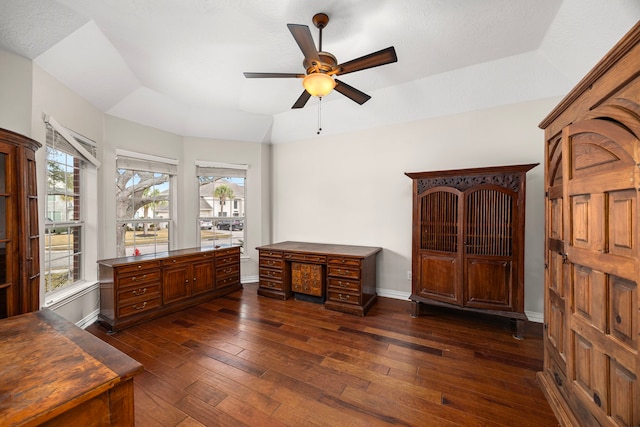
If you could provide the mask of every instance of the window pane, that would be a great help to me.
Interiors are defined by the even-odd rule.
[[[83,231],[81,210],[82,170],[85,165],[82,156],[60,136],[54,133],[53,137],[47,136],[47,146],[46,150],[47,158],[46,166],[47,170],[46,212],[44,245],[45,249],[44,264],[45,292],[49,293],[60,290],[82,280],[82,231]]]
[[[45,227],[45,256],[44,260],[45,268],[45,292],[49,293],[74,283],[81,279],[81,226],[57,226],[50,225]]]
[[[127,169],[117,169],[118,174],[116,184],[116,200],[117,218],[119,225],[117,233],[117,256],[127,256],[168,251],[169,246],[169,223],[171,219],[170,196],[171,175],[165,173],[138,171]]]
[[[244,253],[244,245],[246,233],[245,220],[245,177],[238,177],[198,176],[199,188],[199,215],[198,222],[200,229],[200,247],[220,247],[234,245],[241,245],[241,252]]]

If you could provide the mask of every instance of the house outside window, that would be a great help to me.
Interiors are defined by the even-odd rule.
[[[241,253],[245,253],[245,246],[247,230],[245,215],[246,196],[245,191],[247,165],[203,162],[196,162],[196,169],[197,181],[199,192],[199,212],[197,220],[197,226],[199,230],[199,246],[212,248],[236,245],[241,246]]]
[[[60,294],[68,289],[86,282],[85,267],[86,222],[87,215],[86,196],[91,191],[96,192],[97,180],[88,178],[87,170],[91,168],[94,177],[96,168],[99,164],[95,158],[95,143],[85,138],[75,138],[76,134],[61,126],[51,118],[47,117],[46,158],[46,214],[44,234],[44,254],[43,271],[45,295],[48,298],[54,294]]]
[[[165,252],[171,249],[171,243],[174,238],[173,234],[174,208],[172,190],[177,173],[177,160],[144,154],[118,150],[116,164],[117,169],[116,180],[116,218],[117,222],[116,235],[117,257]]]

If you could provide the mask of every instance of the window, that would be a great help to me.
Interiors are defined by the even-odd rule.
[[[243,254],[246,237],[245,204],[246,165],[239,165],[201,162],[197,162],[196,172],[199,191],[199,212],[196,225],[199,229],[199,237],[200,247],[214,247],[236,245],[240,245]]]
[[[45,285],[45,295],[48,296],[85,281],[85,248],[87,211],[85,202],[87,191],[95,191],[96,181],[87,179],[87,170],[91,167],[95,176],[95,169],[99,164],[95,158],[95,143],[79,136],[61,126],[51,118],[47,116],[46,161],[46,215],[45,224],[43,273]]]
[[[171,248],[171,235],[173,228],[173,219],[172,188],[177,172],[177,160],[118,150],[116,162],[117,168],[116,184],[117,252],[117,257],[164,252]]]

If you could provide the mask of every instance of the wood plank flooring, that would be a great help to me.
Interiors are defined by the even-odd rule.
[[[559,426],[536,381],[535,374],[542,369],[542,330],[540,324],[528,323],[524,340],[513,339],[511,320],[425,307],[419,319],[410,318],[410,302],[381,297],[365,318],[324,309],[322,305],[296,300],[280,301],[256,295],[257,284],[247,284],[242,291],[110,335],[95,323],[86,330],[142,363],[146,371],[134,379],[136,426],[529,426]]]

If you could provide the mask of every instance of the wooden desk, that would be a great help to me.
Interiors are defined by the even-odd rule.
[[[326,244],[287,241],[255,248],[259,251],[259,295],[286,300],[296,293],[314,295],[324,302],[326,308],[353,314],[364,316],[377,299],[376,286],[376,255],[383,249],[378,247]],[[297,287],[292,290],[292,277]],[[305,275],[300,280],[299,275]]]
[[[143,371],[143,365],[47,309],[42,310],[0,320],[0,426],[130,426],[134,426],[133,377]]]

